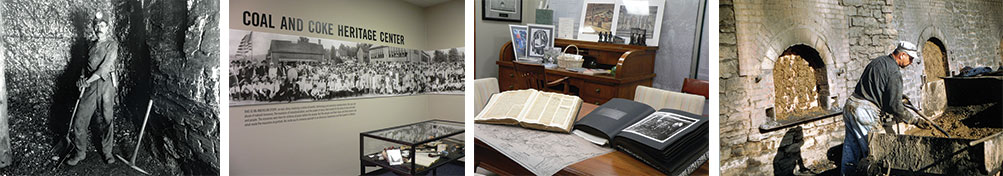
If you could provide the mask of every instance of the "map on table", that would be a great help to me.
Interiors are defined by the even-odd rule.
[[[601,147],[572,134],[568,134],[534,130],[511,126],[483,124],[475,124],[476,132],[475,137],[519,164],[536,175],[552,175],[569,165],[597,156],[612,152],[614,149]]]

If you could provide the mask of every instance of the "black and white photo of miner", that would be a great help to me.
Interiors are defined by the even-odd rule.
[[[219,169],[219,41],[219,1],[210,0],[1,0],[0,6],[0,50],[2,81],[0,87],[0,175],[140,175],[144,172],[154,175],[219,175]]]
[[[370,97],[395,96],[431,93],[464,93],[464,79],[463,48],[455,48],[426,51],[362,43],[351,42],[237,30],[231,30],[231,45],[235,48],[230,61],[230,85],[231,105],[244,105],[329,100]]]

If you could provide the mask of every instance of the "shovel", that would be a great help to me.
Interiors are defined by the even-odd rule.
[[[915,107],[909,102],[907,101],[905,105],[905,107],[915,112],[921,119],[925,121],[939,131],[943,133],[946,137],[950,138],[951,137],[949,133],[948,133],[940,126],[936,124],[931,120],[930,120],[924,115]]]
[[[87,88],[88,87],[83,87],[85,88],[81,88],[80,93],[74,107],[68,127],[67,132],[63,141],[64,144],[70,147],[63,155],[58,155],[53,157],[52,159],[58,162],[55,168],[53,169],[58,169],[61,164],[62,164],[64,159],[68,158],[69,153],[76,147],[72,143],[70,136],[72,132],[73,122],[75,120],[75,116],[79,106],[80,101]]]
[[[117,154],[116,155],[117,158],[125,163],[135,170],[136,170],[144,174],[149,175],[149,173],[143,169],[138,167],[135,162],[138,152],[145,130],[146,125],[148,121],[149,114],[152,107],[153,100],[149,100],[148,107],[146,112],[141,130],[139,134],[135,148],[130,160],[127,161],[125,158]]]

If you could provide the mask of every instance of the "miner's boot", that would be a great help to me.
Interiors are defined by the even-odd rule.
[[[86,158],[86,152],[78,152],[71,158],[69,158],[66,162],[67,165],[74,166],[78,164],[78,163]]]
[[[115,163],[115,161],[114,157],[110,156],[111,155],[106,155],[105,157],[104,155],[104,160],[105,160],[107,164],[111,164]]]

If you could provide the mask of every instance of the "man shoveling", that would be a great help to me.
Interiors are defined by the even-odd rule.
[[[902,101],[903,89],[903,83],[900,68],[908,67],[917,56],[916,46],[910,42],[900,41],[894,51],[889,55],[877,57],[866,66],[852,95],[845,104],[843,116],[846,129],[842,153],[841,172],[845,175],[852,175],[856,170],[857,161],[868,155],[867,134],[873,130],[878,130],[874,132],[886,131],[883,126],[885,121],[889,118],[897,121],[922,127],[929,125],[907,110]]]

